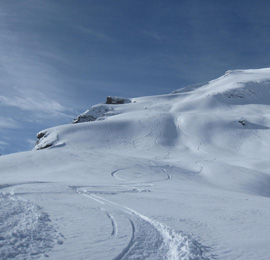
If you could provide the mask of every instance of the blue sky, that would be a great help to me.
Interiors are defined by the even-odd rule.
[[[107,95],[130,97],[171,93],[174,90],[190,84],[209,81],[224,74],[225,70],[270,67],[270,15],[270,1],[230,0],[186,0],[87,0],[1,0],[0,5],[0,153],[4,154],[31,149],[35,141],[35,134],[42,129],[71,122],[73,118],[93,105],[105,101]]]

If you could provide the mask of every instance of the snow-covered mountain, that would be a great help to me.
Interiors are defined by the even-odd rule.
[[[270,68],[266,69],[229,71],[223,76],[210,82],[186,87],[167,95],[135,98],[130,99],[109,97],[106,103],[94,106],[74,119],[73,123],[44,130],[39,133],[35,150],[0,157],[0,259],[91,259],[243,259],[270,259],[270,221],[269,199],[270,195],[270,130]]]

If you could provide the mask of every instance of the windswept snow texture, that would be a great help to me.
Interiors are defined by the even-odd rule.
[[[127,259],[198,260],[215,259],[270,260],[270,211],[269,207],[270,189],[270,69],[228,71],[224,76],[207,83],[187,87],[168,95],[135,98],[121,104],[104,104],[95,106],[78,117],[81,123],[59,126],[38,132],[38,143],[33,151],[4,156],[0,157],[0,259],[65,259],[69,260],[82,259],[123,260]],[[94,115],[95,120],[87,120]]]

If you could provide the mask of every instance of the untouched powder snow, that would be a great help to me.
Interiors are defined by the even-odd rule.
[[[214,259],[265,260],[270,259],[270,211],[269,207],[270,187],[270,160],[270,69],[228,71],[224,76],[207,83],[190,86],[167,95],[123,99],[115,98],[111,102],[94,106],[76,118],[78,124],[63,125],[41,131],[37,136],[38,141],[34,150],[0,157],[0,259],[105,259],[123,260],[127,259],[196,260]]]

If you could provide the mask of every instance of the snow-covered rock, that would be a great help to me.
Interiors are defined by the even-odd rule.
[[[91,121],[100,120],[104,119],[104,116],[110,111],[112,111],[112,109],[110,106],[103,104],[98,104],[100,105],[96,105],[87,110],[86,111],[75,118],[72,123],[76,123],[87,122]]]
[[[72,123],[77,123],[93,121],[100,120],[104,120],[106,117],[111,116],[116,114],[114,111],[114,106],[110,106],[113,105],[122,104],[126,104],[131,103],[131,100],[127,98],[113,97],[109,96],[108,98],[107,96],[106,104],[99,104],[94,106],[87,110],[86,111],[75,118]]]

